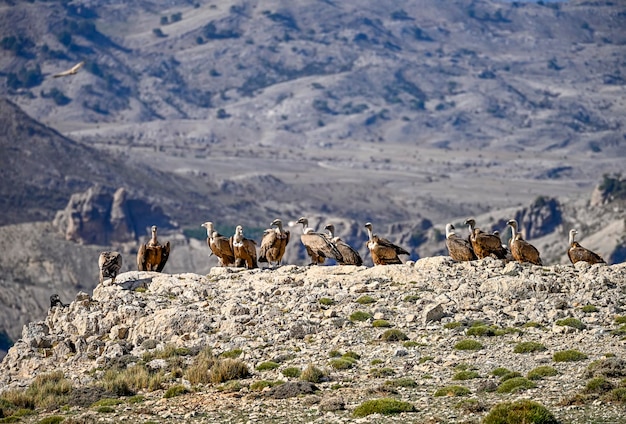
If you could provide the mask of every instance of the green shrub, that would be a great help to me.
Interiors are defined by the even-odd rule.
[[[534,321],[528,321],[521,327],[528,328],[542,328],[545,327],[541,324]]]
[[[450,385],[439,389],[435,391],[434,396],[437,397],[447,396],[450,397],[456,397],[469,395],[471,392],[469,389],[463,386],[454,385]]]
[[[256,381],[254,382],[249,386],[250,390],[255,391],[261,391],[267,387],[273,387],[280,384],[282,384],[285,382],[280,380],[276,381],[260,380],[261,381]]]
[[[181,385],[175,385],[168,388],[163,397],[167,399],[170,398],[182,395],[188,393],[189,391],[185,386]]]
[[[218,361],[211,369],[209,376],[210,381],[215,384],[222,383],[231,380],[239,379],[248,377],[250,374],[246,364],[240,360],[227,358],[227,359]]]
[[[624,324],[622,325],[616,329],[611,331],[611,334],[614,335],[618,336],[622,336],[626,335],[626,324]]]
[[[335,303],[333,299],[325,297],[318,299],[318,301],[319,303],[324,306],[330,306],[334,304]]]
[[[266,361],[268,362],[263,362],[258,365],[254,368],[258,371],[264,371],[273,370],[279,367],[279,364],[275,362],[271,361]]]
[[[329,363],[332,368],[339,370],[343,370],[352,368],[355,362],[347,359],[341,358],[330,359]]]
[[[366,295],[364,295],[355,300],[357,301],[356,302],[362,305],[371,304],[376,302],[376,300],[370,296]]]
[[[380,359],[374,359],[370,361],[370,365],[375,365],[382,364],[384,361]]]
[[[508,373],[503,375],[500,377],[500,381],[501,383],[510,379],[516,378],[518,377],[522,377],[522,373],[516,371],[512,371]]]
[[[56,415],[54,415],[42,419],[37,422],[37,424],[58,424],[64,421],[65,417]]]
[[[474,414],[482,412],[486,409],[485,405],[477,399],[463,399],[455,405],[456,408],[466,412]]]
[[[243,387],[240,381],[236,380],[233,380],[226,382],[223,384],[216,387],[216,388],[219,392],[228,393],[235,393],[241,391]]]
[[[232,349],[234,350],[227,351],[220,354],[220,357],[224,358],[228,358],[235,359],[239,357],[242,353],[242,349]]]
[[[409,348],[413,347],[420,346],[420,343],[413,341],[407,341],[403,343],[403,345],[404,347]]]
[[[465,371],[460,371],[454,374],[453,378],[451,379],[456,380],[468,380],[478,378],[480,377],[478,373],[476,371],[464,370]]]
[[[626,387],[619,387],[612,390],[605,395],[602,399],[609,402],[614,402],[619,403],[626,404]]]
[[[336,350],[331,350],[329,353],[329,357],[333,358],[334,357],[341,357],[342,355],[342,353],[340,351]]]
[[[380,320],[375,320],[372,322],[372,326],[380,328],[381,327],[391,327],[392,325],[387,320],[379,319]]]
[[[443,327],[447,329],[455,329],[462,326],[461,322],[453,321],[452,322],[446,323]]]
[[[598,308],[595,305],[590,304],[583,306],[581,309],[581,311],[585,313],[589,313],[598,312]]]
[[[72,385],[70,381],[65,378],[62,371],[56,371],[50,373],[38,375],[26,390],[21,390],[7,391],[2,394],[2,399],[6,400],[18,408],[29,409],[39,408],[49,410],[57,409],[68,402],[72,389]],[[13,414],[17,413],[14,410]]]
[[[353,321],[363,322],[361,321],[366,321],[372,318],[372,315],[366,312],[360,311],[356,311],[350,315],[349,320],[355,322]]]
[[[511,393],[536,387],[536,384],[529,380],[523,377],[514,377],[503,382],[498,386],[497,391],[499,393]]]
[[[210,383],[210,369],[220,360],[214,357],[211,350],[207,348],[199,352],[194,359],[191,365],[185,370],[185,378],[193,385]],[[225,356],[225,352],[223,354],[219,356]]]
[[[514,349],[514,353],[525,353],[538,352],[548,350],[542,343],[535,342],[529,341],[531,342],[521,342],[516,345]]]
[[[408,336],[406,334],[401,331],[397,329],[389,329],[384,332],[381,337],[382,340],[391,342],[396,341],[401,341],[408,340]]]
[[[375,378],[380,378],[387,377],[391,376],[395,374],[395,370],[391,368],[385,367],[381,368],[374,368],[370,369],[370,375]]]
[[[520,400],[513,402],[506,402],[498,404],[492,408],[482,422],[484,424],[518,424],[522,423],[531,424],[557,424],[559,423],[550,411],[540,404],[536,402],[528,400]]]
[[[546,377],[555,376],[559,373],[556,369],[550,366],[540,366],[535,368],[528,372],[527,378],[531,380],[540,380]]]
[[[375,399],[366,401],[356,407],[352,414],[356,417],[364,417],[376,413],[384,415],[388,415],[405,412],[415,412],[416,410],[414,406],[410,403],[389,398],[383,398],[379,399]]]
[[[590,393],[603,394],[610,391],[614,389],[614,385],[608,380],[604,377],[596,377],[589,380],[586,385],[584,391],[586,393]]]
[[[455,344],[454,349],[459,350],[479,350],[483,348],[482,344],[477,341],[469,339],[464,339],[466,340],[462,340]]]
[[[414,303],[421,298],[420,297],[419,295],[406,295],[403,299],[404,302],[410,303]]]
[[[429,361],[433,360],[435,358],[432,356],[423,356],[419,358],[418,363],[421,364],[422,364]]]
[[[564,319],[556,321],[556,325],[563,326],[568,326],[575,329],[582,330],[586,328],[585,324],[583,323],[578,319],[571,317],[569,317]]]
[[[286,377],[291,378],[299,378],[302,372],[299,368],[295,367],[289,367],[282,370],[282,374]]]
[[[618,324],[626,324],[626,315],[622,316],[616,316],[615,319],[615,323]]]
[[[135,404],[143,402],[145,399],[146,398],[142,395],[136,395],[127,399],[127,403],[131,404]]]
[[[107,406],[101,406],[96,409],[96,411],[99,413],[114,413],[115,411],[115,409],[111,407]]]
[[[311,364],[309,364],[302,373],[300,377],[301,380],[306,381],[313,383],[318,383],[324,380],[328,377],[328,374],[324,371],[316,367]]]
[[[389,380],[385,382],[386,387],[387,386],[394,387],[405,387],[403,388],[417,387],[418,385],[416,381],[414,379],[410,378],[398,378],[400,379]]]
[[[492,326],[479,325],[473,326],[467,329],[466,334],[469,336],[494,336],[503,334],[503,332],[496,327]]]
[[[348,359],[358,360],[362,357],[360,355],[355,352],[351,351],[349,351],[340,356],[343,357],[341,358]]]
[[[92,407],[107,406],[115,406],[120,404],[124,402],[120,399],[114,398],[104,398],[99,400],[91,405]]]
[[[556,362],[570,362],[583,360],[587,359],[587,355],[576,350],[567,350],[563,351],[555,352],[552,359]]]

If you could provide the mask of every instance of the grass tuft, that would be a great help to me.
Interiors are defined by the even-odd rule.
[[[401,378],[392,380],[387,380],[385,383],[386,386],[395,387],[400,387],[409,388],[416,387],[419,385],[417,383],[414,379],[406,377],[405,378]]]
[[[518,423],[539,424],[558,424],[559,422],[549,410],[542,405],[536,402],[528,400],[521,400],[513,402],[505,402],[495,405],[483,420],[482,424],[514,424]]]
[[[185,386],[181,385],[174,385],[167,389],[167,390],[163,396],[163,398],[169,399],[175,397],[188,393],[189,391]]]
[[[447,396],[448,397],[456,397],[469,395],[471,392],[469,389],[463,386],[454,385],[450,385],[439,389],[435,391],[434,396],[437,397]]]
[[[381,337],[382,340],[385,341],[391,342],[396,341],[404,341],[409,339],[407,335],[403,332],[397,329],[389,329],[384,332]]]
[[[313,383],[319,383],[327,379],[328,373],[318,368],[311,364],[309,364],[303,371],[300,377],[301,380],[306,381]]]
[[[519,391],[537,387],[536,384],[529,380],[523,377],[514,377],[503,382],[498,386],[497,391],[499,393],[514,393]]]
[[[373,297],[366,295],[364,295],[355,300],[357,301],[356,302],[362,305],[371,304],[375,303],[376,301]]]
[[[542,344],[537,342],[528,341],[530,342],[521,342],[516,345],[514,349],[514,353],[525,353],[540,352],[548,349]]]
[[[366,401],[356,407],[352,414],[356,417],[363,417],[374,414],[390,415],[405,412],[415,412],[416,408],[410,403],[389,398],[383,398],[379,399],[375,399]]]
[[[268,362],[263,362],[257,365],[255,369],[258,371],[266,371],[273,370],[281,366],[277,363],[272,361],[266,361]]]
[[[571,362],[583,360],[587,359],[587,355],[576,350],[567,350],[563,351],[554,352],[553,359],[556,362]]]
[[[467,370],[461,370],[463,371],[456,372],[452,378],[454,380],[468,380],[478,378],[480,377],[479,373],[475,371]]]
[[[580,330],[582,330],[586,328],[585,324],[583,322],[576,318],[570,317],[562,319],[556,321],[556,325],[562,326],[566,326]]]
[[[355,322],[361,322],[366,321],[372,318],[372,316],[370,313],[362,311],[356,311],[350,315],[349,320]]]
[[[323,297],[318,300],[318,301],[321,305],[326,306],[331,306],[335,304],[334,300],[330,298],[324,297]]]
[[[289,367],[282,370],[282,374],[286,377],[291,378],[298,378],[300,377],[302,372],[300,368],[294,367]]]
[[[372,326],[375,327],[379,328],[382,327],[391,327],[392,325],[389,321],[382,319],[378,319],[380,320],[375,320],[372,322]]]
[[[483,348],[483,345],[477,341],[469,339],[464,339],[466,340],[462,340],[455,344],[454,349],[459,350],[479,350]]]
[[[539,366],[529,371],[526,377],[530,380],[541,380],[546,377],[549,377],[558,375],[558,371],[554,368],[550,366]]]

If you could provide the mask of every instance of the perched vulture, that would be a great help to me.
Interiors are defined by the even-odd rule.
[[[207,243],[211,251],[218,259],[220,266],[230,266],[235,264],[235,257],[231,247],[229,238],[225,237],[214,230],[213,222],[204,222],[201,226],[207,229]]]
[[[410,255],[410,253],[401,247],[396,245],[384,238],[379,237],[373,233],[373,225],[369,222],[364,225],[368,232],[369,239],[367,245],[371,255],[374,265],[402,264],[402,262],[397,255],[403,254],[404,255]]]
[[[303,225],[303,233],[301,236],[301,241],[305,247],[308,254],[312,260],[311,265],[323,264],[327,258],[334,259],[339,263],[343,261],[343,257],[339,251],[331,241],[323,234],[315,232],[312,228],[308,227],[308,219],[302,216],[297,222]]]
[[[69,69],[61,72],[54,75],[52,76],[55,78],[67,76],[75,75],[78,71],[85,63],[86,62],[82,61],[80,62]]]
[[[169,241],[161,245],[157,239],[157,226],[152,226],[151,228],[152,236],[149,242],[141,245],[137,254],[137,265],[139,271],[152,271],[161,272],[163,269],[168,259],[170,252],[170,245]]]
[[[451,257],[457,261],[467,261],[476,260],[477,258],[472,248],[471,242],[466,239],[462,238],[455,234],[454,227],[450,222],[446,226],[446,246]]]
[[[524,240],[521,234],[517,232],[518,225],[516,220],[508,220],[507,225],[511,227],[511,238],[509,242],[511,253],[514,259],[519,262],[526,262],[538,265],[542,265],[542,261],[538,250],[532,245]]]
[[[496,235],[486,233],[475,227],[475,220],[470,218],[465,221],[465,225],[469,225],[470,236],[469,238],[471,242],[474,253],[478,259],[482,259],[488,256],[493,255],[500,259],[506,259],[507,253],[502,244],[500,237]]]
[[[603,258],[594,252],[583,247],[579,243],[575,241],[575,235],[577,234],[577,230],[571,229],[569,233],[569,248],[567,252],[569,257],[570,261],[574,264],[580,261],[586,262],[590,264],[606,263]]]
[[[68,304],[64,304],[60,299],[59,295],[58,294],[54,294],[50,296],[50,308],[53,308],[57,306],[64,307],[70,306]]]
[[[341,254],[343,259],[337,262],[341,265],[352,265],[361,266],[363,263],[359,253],[353,248],[345,242],[340,238],[334,236],[334,231],[335,229],[333,224],[329,224],[324,227],[328,231],[329,239],[335,246]]]
[[[241,225],[238,225],[235,230],[235,234],[230,239],[230,246],[233,252],[235,259],[235,267],[241,267],[245,266],[248,269],[258,268],[257,267],[256,241],[245,238],[243,234],[243,229]]]
[[[279,219],[275,219],[271,224],[272,227],[277,227],[265,230],[260,249],[258,262],[268,262],[271,267],[273,262],[276,262],[279,266],[285,251],[286,245],[288,244],[290,237],[290,232],[283,230],[282,221]]]
[[[109,278],[112,280],[111,284],[115,282],[115,278],[116,278],[122,266],[122,256],[119,252],[115,251],[105,251],[100,254],[98,261],[100,273],[99,276],[99,281],[101,285],[104,280]]]

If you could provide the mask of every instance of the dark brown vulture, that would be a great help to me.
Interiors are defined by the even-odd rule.
[[[277,227],[265,230],[259,253],[259,262],[268,262],[271,268],[273,261],[279,266],[285,251],[286,245],[288,244],[290,237],[290,232],[283,229],[282,222],[280,219],[275,219],[271,224],[272,227]]]
[[[236,226],[235,234],[230,239],[230,246],[233,252],[235,259],[235,267],[241,267],[245,266],[248,269],[257,268],[256,242],[253,240],[245,238],[243,234],[243,229],[241,225]]]
[[[507,253],[502,244],[500,237],[493,234],[486,233],[475,227],[475,220],[470,218],[465,221],[465,225],[469,225],[470,239],[474,253],[478,259],[482,259],[488,256],[493,255],[500,259],[506,259]]]
[[[526,262],[538,265],[542,265],[542,261],[538,250],[532,245],[523,239],[522,235],[517,232],[518,225],[516,220],[508,220],[507,225],[511,227],[511,238],[509,242],[511,253],[515,260],[522,263]]]
[[[334,259],[339,263],[344,259],[339,251],[335,246],[325,235],[315,232],[312,228],[308,227],[308,219],[302,216],[297,222],[303,225],[303,233],[301,236],[301,241],[305,247],[308,255],[311,257],[311,265],[323,264],[327,258]]]
[[[567,252],[570,260],[573,264],[582,261],[586,262],[590,264],[606,263],[603,258],[594,252],[581,246],[578,242],[575,241],[575,235],[577,234],[577,230],[571,229],[569,233],[569,248]]]
[[[324,227],[328,232],[329,238],[330,240],[341,254],[343,260],[337,262],[341,265],[352,265],[361,266],[363,263],[362,259],[359,253],[353,248],[339,237],[335,237],[334,234],[335,229],[333,224],[329,224]]]
[[[373,225],[369,222],[364,225],[368,232],[369,239],[367,245],[371,255],[374,265],[379,265],[402,264],[402,262],[397,255],[403,254],[404,255],[410,255],[410,253],[401,247],[396,245],[384,238],[379,237],[375,234],[373,234]]]
[[[110,278],[111,280],[111,284],[115,283],[115,279],[119,272],[122,266],[122,256],[119,252],[115,251],[105,251],[100,254],[98,261],[100,273],[99,274],[99,281],[101,285],[104,280]]]
[[[170,252],[170,245],[169,241],[161,245],[157,239],[157,229],[156,225],[151,227],[152,236],[149,242],[141,245],[137,254],[137,265],[139,271],[152,271],[161,272],[163,269],[168,259]]]
[[[207,229],[207,243],[211,251],[210,255],[213,254],[218,258],[220,265],[224,267],[235,265],[235,257],[231,247],[229,238],[225,237],[214,230],[213,223],[209,221],[202,224],[201,226]]]
[[[476,260],[477,258],[472,248],[471,242],[466,239],[462,238],[455,234],[454,227],[450,222],[446,226],[446,246],[451,257],[457,261],[467,261]]]

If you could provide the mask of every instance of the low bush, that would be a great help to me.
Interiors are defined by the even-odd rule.
[[[384,415],[388,415],[406,412],[415,412],[416,408],[410,403],[389,398],[383,398],[381,399],[375,399],[366,401],[356,407],[352,414],[356,417],[364,417],[376,413]]]
[[[582,330],[586,328],[585,324],[581,322],[578,318],[569,317],[564,319],[558,320],[556,321],[556,325],[562,326],[566,326],[580,330]]]
[[[290,378],[298,378],[300,377],[302,372],[300,368],[294,367],[288,367],[281,371],[284,376]]]
[[[382,327],[390,327],[392,326],[390,322],[386,320],[382,319],[378,319],[380,320],[375,320],[372,322],[372,326],[375,327],[379,328]]]
[[[455,344],[454,349],[459,350],[479,350],[483,348],[483,345],[477,341],[469,339],[464,339],[466,340],[462,340]]]
[[[255,369],[258,371],[264,371],[273,370],[279,367],[279,364],[275,362],[271,361],[266,361],[268,362],[263,362],[257,365]]]
[[[507,380],[503,382],[498,386],[497,391],[499,393],[512,393],[536,387],[536,384],[529,380],[523,377],[516,377]]]
[[[260,380],[261,381],[256,381],[254,382],[249,386],[250,390],[255,391],[261,391],[266,388],[269,387],[273,387],[283,383],[285,382],[280,380],[276,381]]]
[[[589,380],[586,384],[584,391],[586,393],[603,394],[608,392],[614,389],[614,385],[608,380],[604,377],[596,377]]]
[[[313,383],[318,383],[323,381],[327,379],[328,373],[316,367],[311,364],[309,364],[303,371],[300,377],[301,380],[306,381]]]
[[[185,386],[181,385],[174,385],[167,389],[163,396],[166,399],[182,395],[188,393],[189,391]]]
[[[554,368],[550,366],[539,366],[529,371],[526,377],[530,380],[540,380],[546,377],[555,376],[558,374],[558,371]]]
[[[367,312],[360,311],[356,311],[350,315],[349,320],[355,322],[353,321],[361,322],[366,321],[372,318],[372,315]]]
[[[468,380],[478,378],[480,377],[479,373],[475,371],[467,370],[456,372],[452,378],[454,380]]]
[[[335,303],[333,299],[325,297],[318,299],[318,301],[319,303],[324,306],[330,306],[334,304]]]
[[[434,396],[439,397],[445,396],[452,397],[465,396],[470,394],[472,392],[464,386],[452,385],[451,386],[447,386],[439,389],[435,391]]]
[[[391,376],[395,374],[395,370],[391,368],[385,367],[381,368],[374,368],[370,369],[370,375],[375,378],[382,378]]]
[[[525,353],[540,352],[548,349],[541,343],[535,342],[529,341],[531,342],[521,342],[516,345],[514,349],[514,353]]]
[[[556,362],[571,362],[583,360],[587,359],[587,355],[576,350],[567,350],[563,351],[554,352],[553,359]]]
[[[407,335],[401,331],[397,329],[389,329],[384,332],[381,337],[382,340],[391,342],[396,341],[404,341],[409,339]]]
[[[366,295],[364,295],[355,300],[357,301],[356,302],[362,305],[371,304],[376,302],[376,300],[370,296]]]
[[[536,402],[528,400],[520,400],[513,402],[505,402],[498,404],[492,408],[482,422],[484,424],[518,424],[522,423],[531,424],[558,424],[559,422],[549,410],[542,405]]]
[[[418,385],[416,381],[414,379],[404,377],[406,378],[402,378],[391,380],[386,381],[385,384],[386,386],[395,387],[403,387],[407,388],[412,387],[417,387]]]

